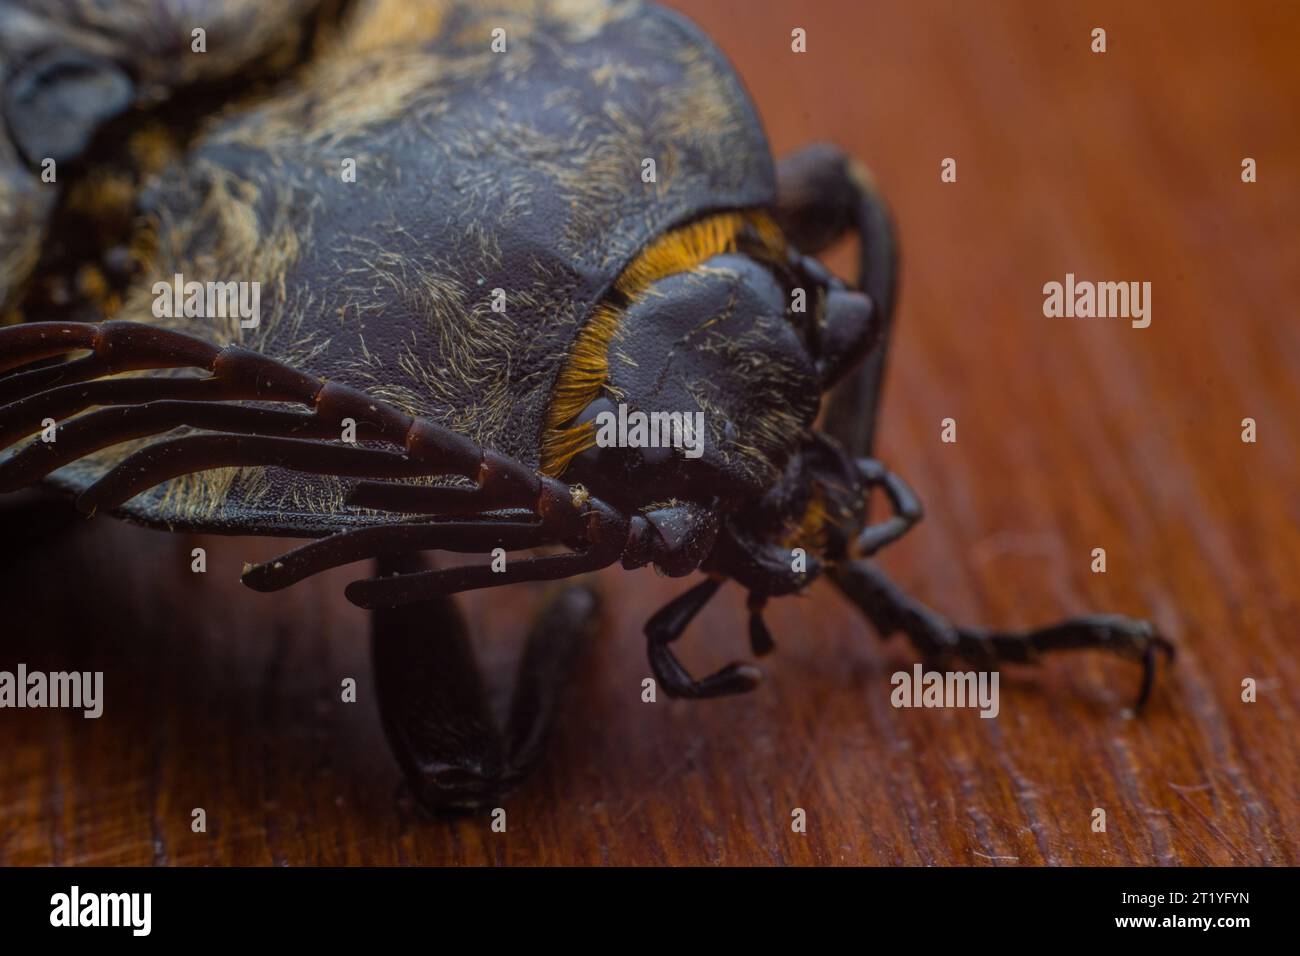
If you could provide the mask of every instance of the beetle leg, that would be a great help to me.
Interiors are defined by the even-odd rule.
[[[237,405],[194,402],[160,401],[147,404],[118,406],[82,415],[60,426],[56,442],[33,442],[0,465],[0,492],[9,491],[35,483],[59,468],[93,452],[128,440],[156,435],[181,426],[274,436],[333,437],[336,431],[313,415]]]
[[[922,505],[910,486],[876,459],[858,459],[856,466],[866,488],[880,487],[884,490],[894,512],[888,519],[868,526],[862,530],[855,543],[856,554],[861,557],[869,557],[904,535],[923,517]]]
[[[398,453],[312,441],[237,434],[217,433],[183,437],[157,442],[131,455],[84,491],[77,499],[78,508],[88,513],[98,509],[116,508],[144,490],[182,475],[226,467],[271,466],[300,471],[354,477],[414,477],[428,473],[429,469]]]
[[[107,321],[99,323],[59,322],[21,324],[0,329],[0,373],[10,373],[0,380],[0,401],[8,402],[59,386],[131,371],[162,369],[198,368],[239,379],[253,394],[244,397],[310,403],[322,382],[279,362],[238,346],[219,347],[196,337],[147,324],[121,321]],[[22,366],[87,350],[91,354],[58,364],[28,370]]]
[[[463,619],[451,598],[440,597],[396,608],[375,610],[372,620],[372,651],[378,704],[385,733],[413,791],[423,805],[436,813],[489,808],[524,776],[540,755],[563,691],[580,650],[590,641],[600,614],[596,594],[581,586],[566,588],[546,608],[529,634],[518,668],[510,711],[504,733],[495,719]],[[428,568],[416,555],[381,558],[380,574],[417,573]]]
[[[502,569],[482,564],[379,577],[353,582],[345,591],[349,599],[364,608],[388,607],[460,592],[526,581],[553,580],[601,569],[619,560],[637,544],[629,519],[597,499],[575,495],[574,489],[554,479],[534,477],[526,491],[536,499],[525,507],[526,497],[518,487],[508,495],[486,482],[473,492],[460,489],[417,489],[452,493],[454,500],[509,500],[514,506],[509,513],[481,514],[460,522],[420,520],[345,531],[302,547],[274,561],[245,570],[244,582],[259,590],[277,590],[323,570],[365,558],[409,552],[417,548],[486,553],[497,548],[512,550],[567,543],[574,548],[569,553],[515,559]],[[418,508],[432,499],[405,494],[403,486],[370,482],[367,499],[397,507],[402,501]],[[521,512],[528,516],[523,520],[509,520]]]
[[[551,580],[574,576],[607,567],[624,555],[628,523],[614,511],[590,498],[591,509],[579,518],[580,524],[576,529],[542,504],[538,521],[512,521],[484,515],[473,521],[418,521],[344,531],[301,547],[273,561],[246,569],[243,579],[251,588],[266,591],[279,590],[320,571],[366,558],[426,548],[484,554],[496,548],[515,550],[560,543],[562,538],[576,535],[584,544],[570,553],[514,559],[500,571],[489,565],[472,565],[383,576],[352,582],[345,591],[350,601],[364,608],[389,607],[465,591],[527,581]]]
[[[367,559],[427,550],[439,550],[468,553],[486,553],[498,548],[513,550],[537,547],[549,543],[551,537],[541,525],[534,521],[477,520],[467,522],[425,521],[358,528],[313,541],[266,563],[245,568],[241,579],[246,586],[261,592],[278,591],[331,568]]]
[[[669,644],[679,638],[696,614],[714,596],[721,584],[721,579],[709,578],[676,598],[653,615],[645,626],[650,664],[660,685],[671,697],[706,698],[743,693],[753,690],[761,680],[761,672],[751,665],[732,663],[700,680],[695,680],[673,654]]]
[[[860,238],[858,288],[872,299],[880,331],[878,344],[859,367],[833,389],[826,413],[826,429],[854,457],[871,455],[895,297],[897,266],[897,247],[892,219],[866,168],[834,145],[819,142],[785,158],[778,164],[778,201],[775,213],[783,232],[798,250],[811,255],[822,251],[851,227]]]
[[[11,371],[0,382],[0,449],[39,427],[44,418],[73,416],[99,405],[109,406],[64,423],[58,443],[37,442],[0,463],[0,491],[15,490],[99,449],[187,426],[208,431],[153,442],[125,458],[82,492],[76,503],[84,512],[117,508],[142,491],[183,475],[225,467],[269,467],[350,478],[387,479],[457,476],[474,481],[475,488],[408,489],[372,481],[362,484],[357,498],[379,508],[473,516],[457,525],[405,522],[336,535],[248,573],[251,586],[276,590],[321,569],[361,558],[431,547],[481,551],[570,543],[571,553],[518,559],[500,573],[487,566],[467,566],[353,582],[347,595],[363,607],[393,606],[461,591],[522,581],[556,579],[602,568],[622,558],[643,564],[648,517],[636,527],[623,515],[578,488],[538,475],[521,462],[483,448],[463,436],[346,386],[323,382],[268,357],[236,346],[221,348],[188,335],[139,323],[109,322],[94,324],[59,322],[0,328],[0,371]],[[90,379],[159,368],[199,368],[211,373],[207,378]],[[308,406],[305,413],[234,404],[239,401],[282,402]],[[359,445],[332,440],[344,418],[353,418]],[[529,512],[538,522],[503,528],[501,511]],[[26,365],[83,351],[90,354],[62,364],[29,370]]]
[[[74,452],[86,453],[124,441],[162,433],[182,425],[219,431],[155,443],[130,458],[86,492],[85,506],[115,506],[151,486],[189,472],[229,466],[274,466],[307,472],[376,479],[453,475],[475,480],[477,511],[534,506],[540,498],[540,478],[521,462],[484,449],[456,432],[406,413],[357,389],[316,379],[278,361],[238,346],[219,347],[189,335],[140,323],[112,321],[95,324],[69,322],[35,323],[0,329],[0,385],[0,449],[39,429],[45,418],[65,419],[100,405],[109,407],[62,426],[70,451],[34,450],[20,452],[12,473],[27,478],[39,473],[38,461],[58,467]],[[103,378],[127,372],[190,369],[206,370],[208,377]],[[338,434],[345,417],[356,422],[356,441],[392,446],[391,450],[323,441]],[[279,402],[307,406],[308,414],[235,405],[240,401]],[[80,352],[90,354],[59,364],[30,369],[26,366]]]
[[[586,549],[569,553],[525,558],[511,561],[505,570],[497,572],[490,565],[469,565],[388,577],[379,577],[356,581],[348,585],[345,592],[349,600],[363,608],[389,607],[423,600],[432,597],[526,581],[556,580],[602,569],[620,559],[621,547],[593,546]]]
[[[1175,645],[1157,633],[1149,622],[1116,615],[1094,615],[1070,619],[1039,629],[1022,632],[1002,632],[976,628],[957,627],[936,612],[903,593],[878,567],[863,560],[839,565],[829,572],[840,590],[863,611],[882,638],[901,631],[922,654],[937,659],[956,657],[981,665],[1004,663],[1036,663],[1041,654],[1063,650],[1100,649],[1143,662],[1144,672],[1136,708],[1141,709],[1147,701],[1153,685],[1157,652],[1162,652],[1172,661]]]
[[[564,690],[581,651],[594,637],[601,619],[601,605],[597,593],[586,587],[579,585],[565,588],[555,597],[537,620],[529,635],[519,667],[506,729],[507,747],[512,767],[516,773],[526,774],[540,757]]]
[[[78,384],[68,384],[27,395],[0,407],[0,447],[7,447],[22,438],[39,431],[44,418],[62,420],[71,417],[93,406],[130,406],[164,400],[201,400],[239,398],[238,394],[226,394],[223,385],[214,379],[191,377],[166,378],[146,377],[101,380]],[[4,391],[6,385],[20,376],[0,380],[0,391]],[[61,367],[68,368],[77,363],[67,363]]]
[[[481,806],[502,788],[507,765],[504,740],[494,718],[462,616],[452,598],[436,598],[415,604],[375,611],[372,617],[372,658],[376,697],[385,736],[417,799],[434,811],[472,810]],[[411,570],[412,565],[390,562],[380,563],[380,571]]]
[[[10,402],[0,410],[0,444],[7,445],[38,427],[43,416],[65,418],[100,403],[111,406],[62,426],[71,438],[67,449],[30,447],[7,461],[4,490],[13,490],[88,452],[190,423],[203,428],[228,428],[249,434],[206,434],[155,443],[128,459],[82,494],[82,508],[115,507],[141,491],[181,474],[232,465],[277,466],[306,471],[375,478],[444,474],[477,474],[485,459],[479,448],[456,434],[411,417],[354,389],[314,379],[280,362],[236,346],[220,348],[190,336],[137,323],[107,322],[98,324],[40,323],[0,330],[0,368],[18,370],[0,380],[0,394]],[[401,452],[341,446],[331,443],[279,437],[289,435],[332,436],[345,416],[357,422],[357,438],[399,446]],[[208,378],[102,380],[78,384],[92,378],[148,369],[193,367],[211,372]],[[308,415],[234,405],[199,405],[216,400],[253,400],[302,404],[312,409]],[[23,365],[85,349],[91,354],[63,364],[28,370]]]

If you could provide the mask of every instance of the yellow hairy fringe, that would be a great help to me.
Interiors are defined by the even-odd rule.
[[[784,539],[783,543],[788,547],[800,546],[806,548],[811,547],[818,549],[824,546],[827,526],[830,522],[832,516],[827,510],[821,492],[816,487],[797,528]]]
[[[670,275],[690,270],[715,255],[736,251],[738,235],[749,221],[768,218],[759,214],[721,213],[704,219],[668,233],[643,250],[623,272],[615,283],[615,289],[629,299],[634,299],[651,284]]]
[[[607,302],[602,302],[596,308],[586,326],[579,335],[569,358],[557,381],[548,411],[542,446],[542,474],[553,476],[560,474],[572,458],[594,445],[596,432],[594,423],[564,427],[598,396],[608,374],[607,349],[618,327],[622,311]]]
[[[357,53],[366,53],[388,49],[395,45],[421,45],[439,32],[446,17],[449,4],[444,0],[426,0],[414,4],[407,0],[380,0],[358,12],[354,27],[345,34],[345,41],[350,50]]]
[[[608,301],[599,304],[577,338],[574,348],[557,380],[547,416],[541,451],[541,473],[552,477],[560,475],[575,456],[596,445],[596,426],[591,422],[576,426],[567,424],[598,397],[608,377],[608,350],[622,320],[623,309]],[[668,276],[693,269],[715,255],[736,251],[741,231],[748,226],[759,239],[760,254],[774,258],[784,255],[785,243],[778,227],[765,213],[750,212],[717,214],[667,233],[642,251],[615,281],[614,290],[631,303],[652,284]]]

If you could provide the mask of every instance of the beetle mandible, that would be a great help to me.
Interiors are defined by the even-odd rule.
[[[926,656],[995,666],[1065,649],[1101,648],[1144,662],[1140,703],[1150,694],[1156,651],[1173,649],[1147,622],[1101,614],[1017,634],[956,626],[899,591],[869,559],[914,526],[923,510],[911,488],[871,455],[898,270],[892,220],[864,167],[832,145],[813,145],[775,165],[749,97],[714,45],[684,17],[646,3],[389,2],[202,5],[207,51],[194,55],[176,17],[141,20],[124,0],[118,33],[75,3],[57,20],[19,2],[0,7],[5,124],[0,144],[0,438],[0,492],[46,483],[73,495],[79,508],[170,529],[314,538],[276,560],[244,569],[246,585],[273,592],[329,568],[373,558],[378,572],[347,587],[347,598],[372,612],[377,691],[386,734],[417,796],[436,811],[489,807],[536,761],[570,657],[594,625],[598,601],[584,585],[564,589],[541,616],[525,648],[508,727],[490,718],[454,593],[517,582],[564,579],[612,565],[707,576],[653,616],[645,627],[651,668],[667,695],[704,699],[753,690],[760,673],[742,662],[697,679],[684,669],[671,647],[725,580],[747,589],[751,648],[759,656],[775,646],[762,617],[765,603],[827,576],[884,637],[901,631]],[[697,458],[678,448],[603,447],[595,437],[601,411],[700,413],[706,430]],[[850,230],[860,237],[859,276],[850,287],[814,257]],[[505,565],[429,566],[425,551],[488,552],[526,551]],[[225,296],[233,282],[258,282],[261,309],[252,323]],[[890,506],[883,520],[869,520],[866,501],[877,488]],[[214,300],[167,290],[221,282]],[[49,158],[63,171],[57,186],[40,180]],[[57,420],[55,442],[36,434]]]

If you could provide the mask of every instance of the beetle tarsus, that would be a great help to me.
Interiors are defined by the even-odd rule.
[[[884,491],[894,513],[885,521],[870,525],[863,529],[856,540],[855,551],[858,556],[869,557],[906,534],[923,516],[923,508],[919,499],[909,485],[901,478],[886,468],[878,459],[858,459],[856,466],[866,491],[878,487]]]
[[[925,657],[940,661],[959,658],[979,666],[992,666],[1003,663],[1035,663],[1043,654],[1069,650],[1103,650],[1143,663],[1143,675],[1136,706],[1140,710],[1149,699],[1154,683],[1157,651],[1173,659],[1175,647],[1146,621],[1115,615],[1101,614],[1069,619],[1043,628],[1022,632],[1003,632],[955,626],[938,613],[905,594],[876,566],[863,560],[838,565],[830,574],[841,591],[862,610],[882,638],[902,632]]]
[[[644,629],[648,640],[648,656],[658,682],[669,696],[700,699],[746,693],[756,688],[762,679],[761,671],[751,665],[732,663],[703,679],[695,680],[671,651],[669,644],[679,638],[696,614],[716,593],[722,583],[719,579],[709,578],[680,595],[653,615]]]

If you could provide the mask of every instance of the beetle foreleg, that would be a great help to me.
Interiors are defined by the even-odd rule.
[[[866,526],[855,541],[855,553],[861,557],[869,557],[904,535],[923,517],[923,508],[920,501],[907,483],[875,459],[858,459],[856,466],[866,490],[877,487],[883,489],[894,512],[887,520]]]
[[[928,607],[903,593],[879,568],[867,561],[841,563],[830,572],[839,589],[863,611],[882,638],[901,631],[921,654],[938,659],[957,657],[979,665],[1002,663],[1034,663],[1044,653],[1066,650],[1091,649],[1105,650],[1143,663],[1144,672],[1137,703],[1138,710],[1146,703],[1153,685],[1157,651],[1173,660],[1174,645],[1156,632],[1151,623],[1118,615],[1094,615],[1066,620],[1057,624],[1026,632],[1004,632],[958,627]]]
[[[676,598],[653,615],[645,626],[650,664],[660,684],[671,697],[708,698],[743,693],[753,690],[761,680],[761,671],[751,665],[734,662],[700,680],[695,680],[674,655],[669,644],[679,638],[699,610],[714,596],[721,584],[721,579],[709,578]]]

